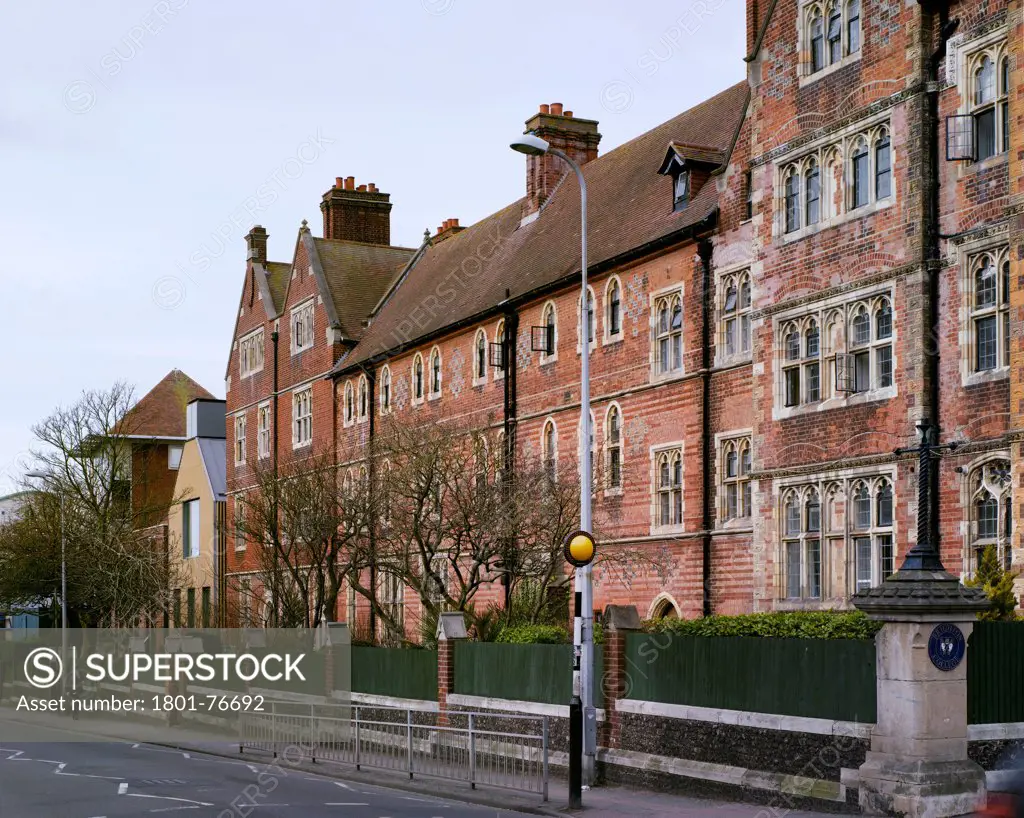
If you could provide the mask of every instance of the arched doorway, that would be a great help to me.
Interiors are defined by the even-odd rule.
[[[648,618],[653,620],[664,619],[680,619],[680,614],[678,606],[674,599],[669,594],[660,594],[652,603],[650,609]]]

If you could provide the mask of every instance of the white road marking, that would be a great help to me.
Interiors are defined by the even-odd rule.
[[[118,795],[123,795],[127,793],[128,787],[128,783],[123,783],[119,785],[118,791]]]
[[[347,790],[352,790],[352,788],[348,785],[342,782],[336,781],[335,780],[335,785]]]
[[[324,806],[369,806],[368,803],[362,802],[326,802]]]

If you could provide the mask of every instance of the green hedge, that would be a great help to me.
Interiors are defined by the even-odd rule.
[[[568,644],[571,640],[570,635],[566,629],[552,625],[519,625],[504,628],[499,634],[495,641],[501,643],[524,644]]]
[[[646,631],[657,633],[668,633],[679,635],[713,637],[728,636],[822,639],[873,639],[884,623],[870,619],[860,611],[800,611],[747,614],[732,616],[713,616],[699,619],[659,620],[646,623]]]

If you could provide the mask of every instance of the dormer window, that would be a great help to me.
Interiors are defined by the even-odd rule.
[[[675,175],[674,182],[674,210],[680,210],[686,207],[689,201],[690,189],[690,172],[687,170],[681,170]]]

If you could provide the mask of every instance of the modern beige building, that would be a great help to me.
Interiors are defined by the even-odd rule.
[[[170,627],[214,627],[224,622],[224,579],[226,482],[225,402],[219,400],[197,399],[186,405],[187,429],[174,491],[175,501],[168,514],[170,558],[173,562],[170,619]]]

